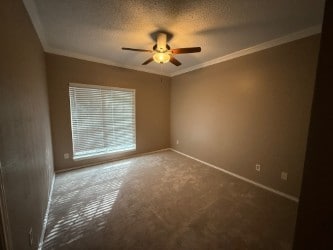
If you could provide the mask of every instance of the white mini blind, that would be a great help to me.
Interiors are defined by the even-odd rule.
[[[131,150],[136,149],[135,120],[135,91],[130,89],[118,89],[92,85],[70,84],[69,87],[73,148],[73,158],[76,159],[99,156],[100,155]]]

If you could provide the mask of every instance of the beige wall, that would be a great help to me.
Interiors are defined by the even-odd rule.
[[[317,61],[320,37],[317,35],[221,63],[216,65],[190,72],[173,78],[171,89],[171,146],[177,150],[260,183],[295,196],[299,196],[309,122],[311,104]],[[283,181],[279,178],[282,170],[288,172],[288,181]],[[255,167],[256,162],[261,164],[261,173],[256,172]],[[179,144],[175,144],[178,138]]]
[[[1,50],[0,71],[0,159],[2,164],[3,182],[6,196],[13,249],[35,249],[40,238],[42,226],[48,200],[48,196],[53,175],[53,165],[51,139],[44,54],[43,50],[22,2],[18,0],[5,0],[1,2],[0,14],[1,18],[0,27],[1,34],[0,45]],[[29,248],[29,228],[33,228],[34,246]]]
[[[46,55],[50,107],[52,130],[55,170],[62,170],[80,166],[114,159],[122,156],[147,152],[162,149],[169,147],[170,117],[170,78],[156,75],[102,64],[61,56],[50,54]],[[69,82],[127,88],[136,89],[136,137],[137,147],[136,151],[120,155],[112,155],[105,157],[75,161],[72,160],[72,150],[69,97],[68,90],[68,86]],[[64,153],[70,153],[70,159],[64,159]]]

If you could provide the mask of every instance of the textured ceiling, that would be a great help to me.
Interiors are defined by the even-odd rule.
[[[299,31],[321,25],[325,0],[205,0],[201,1],[191,0],[83,0],[23,0],[41,39],[45,50],[49,52],[83,58],[160,74],[171,75],[186,69],[249,47]],[[151,34],[158,30],[165,30],[170,32],[173,36],[169,43],[172,48],[181,47],[202,46],[202,52],[195,54],[179,55],[175,57],[183,63],[179,68],[171,64],[160,65],[153,62],[146,66],[141,66],[141,63],[150,57],[150,53],[140,53],[121,50],[121,46],[146,49],[151,49],[154,44]]]

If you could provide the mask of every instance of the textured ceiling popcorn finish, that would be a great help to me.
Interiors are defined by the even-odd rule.
[[[203,66],[236,52],[276,39],[295,33],[303,34],[319,33],[323,17],[324,0],[207,0],[202,1],[188,0],[171,0],[167,1],[143,0],[80,0],[23,0],[31,17],[46,52],[65,55],[118,66],[165,75],[174,75]],[[152,37],[152,33],[158,30],[165,30],[174,35],[169,43],[172,48],[202,46],[202,53],[179,55],[175,57],[183,63],[179,67],[169,64],[161,65],[154,63],[144,66],[140,64],[150,57],[150,53],[139,53],[121,50],[121,47],[129,47],[147,49],[151,49],[155,43]]]

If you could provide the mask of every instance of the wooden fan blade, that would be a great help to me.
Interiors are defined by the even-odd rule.
[[[182,65],[180,64],[182,63],[178,61],[175,57],[171,56],[170,58],[170,62],[175,65],[178,66]]]
[[[170,51],[174,54],[179,54],[190,53],[194,53],[201,52],[201,47],[191,47],[187,48],[181,48],[173,49]]]
[[[151,54],[152,50],[139,49],[129,48],[124,48],[123,46],[122,50],[127,50],[141,52],[150,52]]]
[[[143,63],[142,64],[142,65],[146,65],[153,61],[154,60],[152,56],[151,58],[150,58]]]

